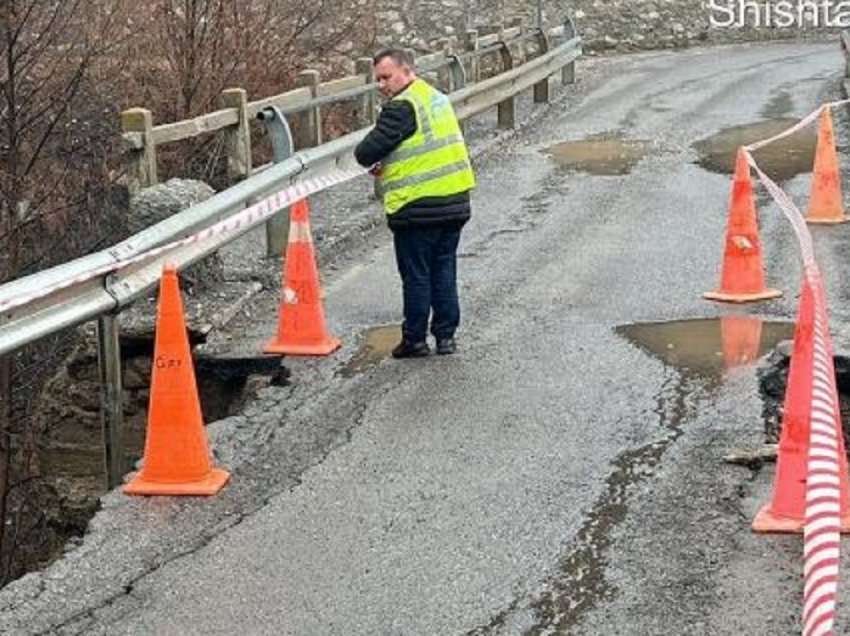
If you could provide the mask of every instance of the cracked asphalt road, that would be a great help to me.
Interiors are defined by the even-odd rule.
[[[716,285],[730,179],[699,167],[693,143],[728,128],[776,117],[799,117],[839,95],[843,64],[837,42],[736,46],[588,61],[583,86],[556,102],[535,125],[480,156],[473,220],[463,235],[460,278],[464,317],[458,356],[384,362],[350,378],[341,372],[366,328],[398,321],[400,299],[388,232],[379,227],[325,278],[325,307],[331,328],[347,344],[333,359],[288,361],[294,385],[265,389],[243,415],[210,426],[218,460],[233,468],[233,483],[213,500],[129,499],[112,492],[84,541],[46,571],[28,576],[0,592],[0,630],[4,633],[117,634],[588,634],[799,634],[802,552],[800,537],[761,537],[749,533],[750,520],[769,494],[773,470],[754,471],[721,462],[729,448],[760,445],[764,434],[755,370],[743,368],[714,383],[684,374],[628,342],[614,330],[621,324],[745,313],[790,320],[795,312],[800,271],[794,235],[778,211],[762,200],[761,228],[770,284],[786,291],[784,298],[754,307],[732,309],[704,302],[699,295]],[[601,135],[650,141],[649,153],[625,175],[596,176],[559,169],[544,151],[550,144]],[[848,286],[841,274],[849,227],[815,233],[836,331],[847,325]],[[246,341],[262,342],[274,320],[276,299],[266,293],[234,329]],[[783,184],[798,202],[805,196],[809,177],[803,173]]]

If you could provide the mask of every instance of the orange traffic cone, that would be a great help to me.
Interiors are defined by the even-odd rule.
[[[721,321],[721,341],[725,367],[730,368],[749,364],[758,358],[761,337],[762,323],[760,319],[747,316],[722,316]]]
[[[830,108],[826,107],[821,113],[810,197],[809,207],[807,212],[806,221],[815,224],[836,224],[845,222],[849,219],[845,214],[843,202],[841,183]]]
[[[144,458],[142,470],[122,489],[128,495],[214,495],[222,488],[230,476],[227,471],[212,467],[200,406],[176,270],[173,266],[165,265],[161,278]]]
[[[267,353],[298,355],[326,355],[340,347],[341,343],[327,332],[321,303],[318,273],[309,222],[309,209],[306,199],[301,199],[291,206],[289,241],[287,246],[277,334],[263,349]]]
[[[814,329],[814,293],[807,280],[803,284],[785,395],[783,417],[772,500],[757,513],[752,525],[755,532],[801,533],[805,524],[807,467],[808,460],[813,392]],[[848,493],[846,462],[840,482],[842,518],[842,531],[850,530],[850,499]]]
[[[764,300],[781,296],[782,291],[766,288],[762,261],[762,257],[750,171],[743,149],[739,149],[737,157],[727,227],[720,288],[714,291],[703,293],[704,297],[711,300],[740,303]]]

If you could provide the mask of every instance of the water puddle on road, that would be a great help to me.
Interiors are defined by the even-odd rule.
[[[680,369],[685,375],[696,376],[710,380],[720,380],[726,371],[732,368],[751,364],[774,348],[779,342],[793,338],[794,322],[766,321],[751,316],[725,316],[720,318],[632,324],[616,327],[615,332],[668,365]]]
[[[399,342],[401,338],[401,327],[397,325],[386,325],[368,329],[363,335],[363,341],[358,351],[346,365],[340,370],[339,375],[349,378],[375,366],[390,355],[392,350]]]
[[[627,175],[648,154],[651,148],[650,142],[639,140],[631,140],[614,137],[600,137],[577,141],[562,142],[548,147],[544,152],[552,157],[558,166],[566,170],[584,172],[594,175],[605,176]]]
[[[711,172],[725,174],[732,174],[738,148],[773,136],[796,124],[798,120],[790,118],[779,118],[725,129],[712,136],[694,143],[693,148],[701,155],[696,164]],[[804,129],[755,151],[753,155],[760,168],[775,181],[785,181],[799,174],[811,172],[813,165],[816,142],[816,125],[810,125]]]

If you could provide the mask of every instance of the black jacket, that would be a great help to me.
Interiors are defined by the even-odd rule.
[[[411,104],[403,100],[394,100],[389,102],[382,108],[375,126],[357,146],[354,152],[356,159],[361,166],[371,166],[382,161],[401,143],[416,132],[417,127],[415,113]],[[421,198],[411,201],[393,214],[387,216],[389,227],[393,229],[408,227],[412,225],[451,225],[462,226],[470,217],[471,213],[469,191],[453,195]]]

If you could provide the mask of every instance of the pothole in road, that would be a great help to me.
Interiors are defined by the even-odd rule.
[[[713,173],[732,174],[738,148],[776,135],[796,124],[798,120],[789,118],[781,118],[767,120],[751,124],[727,128],[712,136],[694,143],[693,148],[701,155],[696,164]],[[760,168],[775,181],[785,181],[799,174],[811,172],[813,165],[816,142],[816,127],[812,125],[768,145],[754,152],[753,155]]]
[[[668,365],[678,368],[686,375],[694,375],[713,382],[722,381],[725,372],[735,367],[751,364],[775,348],[779,342],[793,338],[794,322],[768,321],[748,316],[724,316],[717,318],[629,324],[617,327],[615,332]]]
[[[777,443],[780,437],[785,392],[793,344],[789,342],[775,350],[759,370],[759,387],[763,404],[763,414],[766,443]],[[845,353],[834,355],[834,364],[837,390],[845,443],[845,447],[850,451],[850,357]]]
[[[593,175],[606,176],[627,175],[644,158],[650,153],[651,142],[640,140],[631,140],[615,137],[601,137],[577,141],[562,142],[548,147],[544,152],[550,155],[559,167],[572,171],[585,172]]]
[[[390,355],[392,350],[401,340],[401,326],[397,325],[385,325],[369,329],[363,334],[363,341],[358,351],[344,367],[340,370],[339,375],[349,378],[375,366]]]

